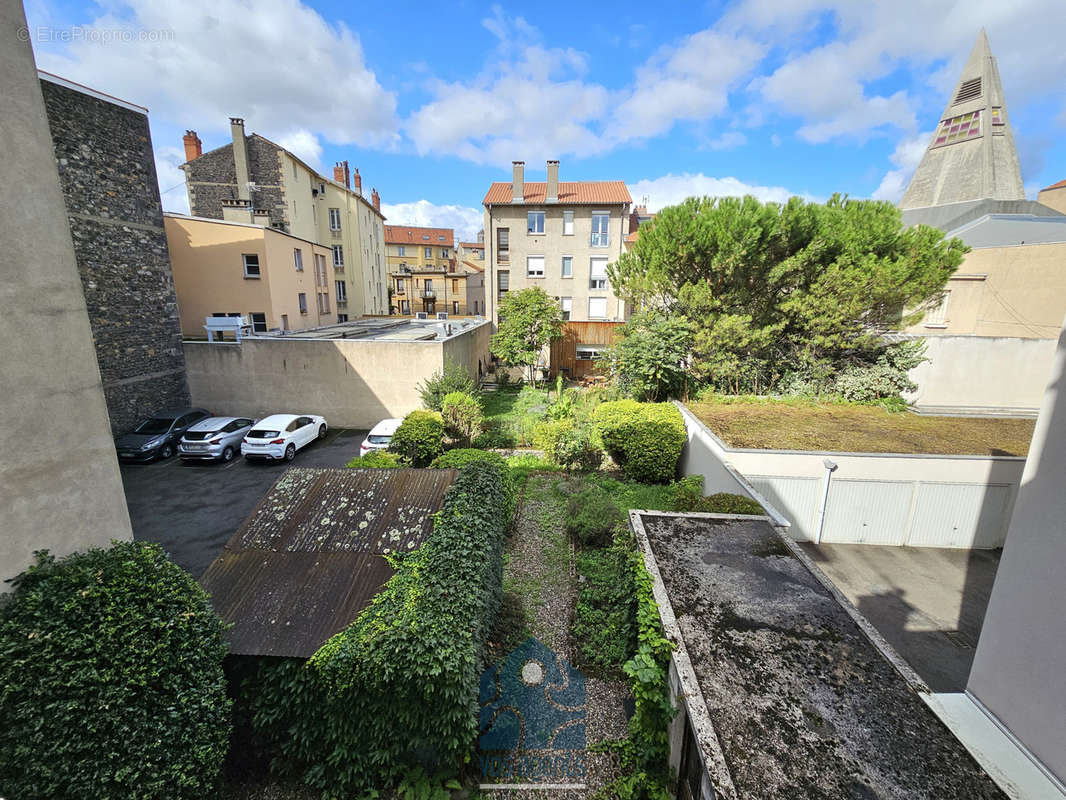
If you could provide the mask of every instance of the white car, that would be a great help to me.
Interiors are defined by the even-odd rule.
[[[285,460],[291,461],[298,450],[317,439],[326,437],[327,425],[323,416],[313,415],[275,414],[259,420],[244,438],[241,444],[241,453],[247,459]]]
[[[396,430],[402,422],[402,419],[385,419],[376,424],[366,436],[360,447],[360,457],[365,455],[374,450],[382,450],[387,449]]]

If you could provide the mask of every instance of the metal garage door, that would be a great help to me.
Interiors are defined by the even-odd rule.
[[[906,528],[914,484],[909,482],[869,481],[836,479],[831,482],[822,541],[894,545],[903,545],[906,540]]]
[[[1006,527],[1006,516],[1011,487],[1004,485],[977,485],[922,483],[918,488],[914,515],[907,544],[911,546],[982,548],[1002,546]]]

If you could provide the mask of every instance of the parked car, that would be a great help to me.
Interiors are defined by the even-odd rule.
[[[365,437],[360,447],[360,456],[364,456],[373,450],[380,450],[387,449],[396,430],[402,422],[402,419],[385,419],[376,424]]]
[[[134,430],[117,438],[115,444],[118,458],[139,461],[150,461],[156,458],[167,459],[174,455],[181,439],[190,426],[209,416],[210,412],[201,408],[188,407],[161,411],[137,425]]]
[[[291,461],[298,450],[316,439],[321,439],[326,436],[327,424],[322,416],[311,415],[275,414],[259,420],[245,436],[241,445],[241,453],[248,459],[284,460]]]
[[[188,429],[180,441],[178,449],[179,455],[183,460],[213,460],[228,462],[240,451],[240,446],[244,437],[254,425],[254,421],[247,418],[221,417],[209,417],[195,424]]]

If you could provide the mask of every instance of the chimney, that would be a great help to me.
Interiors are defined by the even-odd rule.
[[[349,165],[347,160],[335,163],[334,172],[334,181],[341,184],[350,189],[350,178]]]
[[[380,197],[375,187],[372,190],[372,204],[375,209],[380,212]]]
[[[362,180],[358,168],[355,168],[354,175],[354,189],[357,194],[362,195]]]
[[[238,196],[239,200],[250,201],[250,194],[248,185],[250,180],[249,173],[247,149],[243,119],[234,117],[230,119],[233,146],[233,150]]]
[[[559,160],[547,160],[546,203],[554,203],[558,202],[558,180]]]
[[[524,161],[513,161],[513,178],[512,182],[513,198],[512,202],[517,203],[524,203]]]
[[[187,130],[183,138],[186,162],[188,162],[200,157],[202,154],[202,142],[194,130]]]

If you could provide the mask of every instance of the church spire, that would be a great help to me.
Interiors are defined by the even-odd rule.
[[[986,32],[982,27],[975,44],[923,157],[900,203],[903,210],[986,199],[1025,200],[1018,160],[996,61],[991,52]]]

